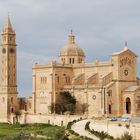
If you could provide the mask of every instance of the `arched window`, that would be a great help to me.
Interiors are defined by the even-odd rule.
[[[27,104],[25,104],[25,111],[27,111]]]
[[[80,57],[78,60],[78,63],[80,63]]]
[[[15,112],[14,111],[13,107],[12,109],[11,107],[11,113]]]
[[[10,37],[10,41],[12,41],[12,37]]]
[[[2,98],[3,104],[5,102],[5,98],[3,96],[3,100]]]
[[[42,77],[40,77],[40,82],[42,85]]]
[[[73,57],[72,62],[74,65],[74,59]]]
[[[63,63],[65,64],[65,57]]]
[[[57,83],[59,83],[59,75],[57,78]]]
[[[108,107],[109,114],[111,114],[112,113],[112,109],[110,103]]]
[[[108,93],[108,96],[112,96],[112,90],[110,90],[106,93]]]
[[[127,97],[126,100],[126,107],[125,105],[126,109],[126,113],[128,114],[131,114],[131,101],[129,97]]]
[[[4,36],[4,43],[6,40],[6,36]]]
[[[11,97],[11,103],[13,103],[13,97]]]
[[[71,65],[71,59],[70,57],[69,62]]]
[[[70,85],[70,76],[68,76],[68,82]]]

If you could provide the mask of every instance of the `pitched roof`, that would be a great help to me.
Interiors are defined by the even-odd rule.
[[[93,73],[85,78],[87,79],[87,80],[96,75],[98,73]]]
[[[4,29],[12,29],[12,25],[10,19],[10,17],[8,16],[4,25]]]
[[[84,75],[84,73],[80,73],[82,74],[79,74],[73,77],[72,80],[75,80],[79,78]]]
[[[133,92],[139,89],[140,87],[139,85],[135,85],[137,86],[130,86],[123,91],[127,92]]]
[[[127,51],[129,51],[137,57],[137,55],[126,46],[125,46],[123,50],[119,52],[116,52],[111,55],[115,56],[113,55],[119,55]]]

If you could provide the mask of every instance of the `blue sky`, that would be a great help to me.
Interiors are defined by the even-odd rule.
[[[140,54],[140,8],[139,10],[140,0],[75,0],[0,0],[0,30],[2,30],[5,20],[9,11],[12,23],[17,35],[17,60],[18,82],[18,90],[21,96],[26,96],[32,94],[32,67],[35,62],[42,63],[46,63],[57,58],[61,48],[68,42],[68,35],[73,28],[73,32],[76,37],[76,43],[80,45],[85,52],[87,61],[94,61],[97,59],[102,60],[106,60],[110,58],[112,53],[118,51],[122,50],[124,47],[124,42],[127,41],[128,43],[128,47],[138,55]],[[140,62],[138,57],[138,76],[139,74],[140,66]]]

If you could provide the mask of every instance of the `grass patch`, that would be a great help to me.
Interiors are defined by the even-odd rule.
[[[52,139],[53,140],[53,139],[56,140],[62,137],[65,133],[65,128],[63,127],[55,126],[48,124],[13,124],[15,125],[4,123],[0,123],[0,137],[9,136],[15,136],[22,132],[28,132],[28,133],[37,135],[38,134],[46,136]]]

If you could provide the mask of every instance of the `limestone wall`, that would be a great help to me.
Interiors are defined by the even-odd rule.
[[[61,126],[65,126],[69,123],[68,122],[79,119],[80,118],[85,118],[85,116],[68,115],[44,115],[36,114],[38,115],[30,114],[25,114],[27,115],[22,115],[20,118],[20,123],[45,123]]]

